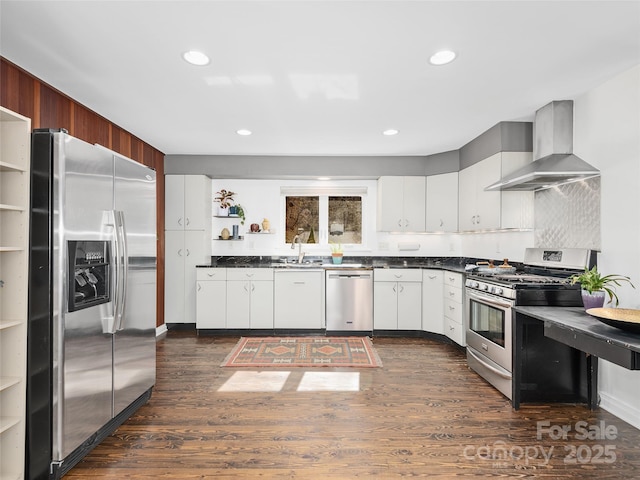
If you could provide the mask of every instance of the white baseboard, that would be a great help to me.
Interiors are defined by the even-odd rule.
[[[640,429],[640,410],[637,406],[626,403],[604,392],[599,392],[600,402],[599,406],[603,409],[616,416],[638,429]]]
[[[157,327],[156,328],[156,337],[157,337],[167,332],[167,328],[166,324],[163,324]]]

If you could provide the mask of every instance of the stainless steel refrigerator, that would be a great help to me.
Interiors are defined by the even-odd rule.
[[[27,455],[25,469],[27,479],[59,478],[149,399],[155,380],[156,269],[156,176],[155,171],[102,147],[90,144],[70,136],[64,130],[34,130],[32,137],[29,306],[27,363]]]

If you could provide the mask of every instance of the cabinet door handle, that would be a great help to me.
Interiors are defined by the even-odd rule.
[[[428,278],[431,279],[435,279],[438,277],[435,275],[428,275]]]
[[[245,282],[244,286],[244,290],[248,293],[249,292],[248,287],[248,286]]]
[[[397,287],[394,283],[393,289],[392,287],[393,292],[396,292],[397,294]]]
[[[178,225],[182,226],[182,217],[179,217],[177,224],[178,222]]]
[[[292,283],[295,283],[293,284],[303,285],[307,282],[301,281],[296,281]]]
[[[480,224],[480,219],[481,219],[480,215],[477,215],[477,224]]]
[[[404,287],[401,285],[399,285],[400,289],[400,293],[402,293],[404,291]]]
[[[405,228],[409,226],[409,221],[407,220],[405,220]]]
[[[199,282],[197,285],[197,290],[200,291],[201,290],[201,286]]]
[[[255,291],[255,284],[252,283],[251,286],[251,290],[252,292]]]
[[[398,222],[398,226],[401,227],[402,227],[402,219],[399,219]]]
[[[182,256],[182,249],[179,249],[178,252],[178,256]]]
[[[444,222],[441,218],[440,220],[440,227],[443,227],[444,223]]]
[[[451,311],[455,310],[455,307],[451,306],[449,306],[449,310]]]
[[[188,226],[190,223],[190,221],[188,217],[186,219],[186,225]]]
[[[246,274],[246,277],[250,278],[254,276],[254,274]]]
[[[451,297],[455,296],[455,292],[451,292],[450,290],[449,294]]]
[[[455,329],[455,327],[450,325],[449,327],[450,331],[456,330]]]
[[[190,253],[189,249],[186,249],[186,255],[189,256],[190,254]]]
[[[207,273],[208,276],[211,277],[215,276],[215,273]]]

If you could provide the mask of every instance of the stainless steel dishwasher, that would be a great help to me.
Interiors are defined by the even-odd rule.
[[[326,332],[356,332],[371,333],[373,329],[373,270],[359,269],[342,268],[327,269],[325,273],[326,277]]]

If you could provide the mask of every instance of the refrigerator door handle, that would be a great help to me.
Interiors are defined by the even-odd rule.
[[[112,315],[102,317],[102,325],[103,333],[108,334],[114,334],[116,330],[115,330],[117,310],[117,306],[119,301],[118,290],[118,279],[120,275],[119,270],[119,263],[115,259],[119,258],[119,245],[117,239],[117,231],[116,212],[112,210],[110,211],[105,211],[103,217],[103,226],[112,228],[114,231],[114,241],[109,242],[111,247],[110,274],[112,277],[110,288],[112,289],[112,302],[113,306],[112,311]]]
[[[115,211],[116,223],[116,233],[119,255],[116,261],[119,267],[119,270],[116,281],[118,286],[118,302],[116,305],[116,331],[124,329],[124,316],[126,300],[128,269],[128,253],[126,231],[125,217],[123,211]]]

